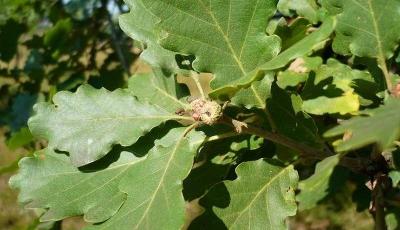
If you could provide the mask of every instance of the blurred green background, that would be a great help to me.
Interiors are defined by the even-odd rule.
[[[27,120],[32,113],[32,106],[39,101],[50,101],[55,93],[62,90],[74,91],[81,84],[88,83],[98,88],[104,87],[110,90],[123,87],[131,74],[150,71],[148,67],[137,59],[143,46],[124,35],[118,25],[118,15],[129,10],[122,0],[0,0],[0,226],[0,230],[23,229],[81,229],[84,225],[79,217],[69,218],[61,222],[41,224],[37,221],[41,210],[23,210],[17,203],[17,191],[11,190],[8,186],[9,177],[18,171],[17,161],[22,157],[30,155],[47,144],[43,141],[34,139],[26,126]],[[355,207],[351,206],[351,195],[354,190],[351,185],[347,185],[334,197],[329,199],[316,209],[298,215],[290,220],[292,229],[371,229],[372,223],[367,212],[357,213]]]

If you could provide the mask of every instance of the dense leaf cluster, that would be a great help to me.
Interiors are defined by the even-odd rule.
[[[20,190],[20,201],[28,207],[44,209],[43,221],[61,220],[70,216],[83,215],[89,229],[271,229],[287,229],[287,217],[296,215],[298,211],[313,208],[348,184],[355,186],[354,193],[363,191],[378,229],[396,229],[399,208],[398,163],[400,128],[400,81],[398,74],[400,31],[400,0],[239,0],[125,0],[131,11],[120,16],[120,24],[125,33],[142,43],[145,48],[140,57],[152,67],[152,72],[131,77],[127,88],[96,89],[87,85],[80,86],[75,92],[58,92],[51,102],[41,102],[34,106],[35,115],[29,119],[29,127],[34,136],[48,140],[48,146],[31,157],[20,160],[20,173],[10,180],[11,186]],[[59,58],[62,52],[75,53],[63,45],[60,37],[48,35],[43,40],[58,47],[51,55]],[[73,25],[66,21],[62,21],[49,34],[68,30]],[[205,120],[211,116],[215,118],[212,123]]]

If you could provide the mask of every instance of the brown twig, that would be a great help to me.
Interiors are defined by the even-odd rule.
[[[386,174],[378,173],[370,183],[373,185],[371,186],[372,192],[372,201],[370,209],[370,211],[374,218],[375,222],[375,229],[378,230],[386,230],[387,228],[385,220],[385,213],[384,198],[384,194],[385,186],[387,182],[388,178]]]
[[[238,128],[237,125],[243,123],[236,120],[225,116],[219,122],[228,125],[243,133],[254,135],[258,136],[284,146],[285,146],[298,152],[303,156],[309,158],[317,160],[322,160],[335,154],[328,149],[329,148],[320,149],[309,146],[287,137],[278,133],[275,133],[252,126],[248,124],[242,125]],[[363,167],[362,162],[356,159],[347,157],[341,157],[340,164],[341,165],[353,171],[358,173],[362,171]]]
[[[271,141],[285,146],[295,150],[301,153],[302,154],[306,154],[309,156],[317,156],[323,154],[327,157],[327,153],[323,153],[321,150],[313,148],[293,140],[287,137],[277,133],[273,133],[247,124],[240,127],[240,132],[255,135]],[[220,123],[223,123],[233,127],[237,130],[238,128],[234,125],[238,123],[239,122],[234,119],[224,116]]]

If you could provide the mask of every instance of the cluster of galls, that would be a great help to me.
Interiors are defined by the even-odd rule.
[[[192,117],[194,121],[205,124],[210,125],[212,125],[216,123],[222,117],[223,113],[223,107],[216,102],[205,99],[195,99],[190,102],[190,109],[186,110],[186,111],[182,109],[178,110],[176,113],[182,116],[184,115],[188,115]]]
[[[393,87],[392,94],[394,97],[400,98],[400,83],[397,83],[397,85]]]
[[[203,124],[211,125],[215,124],[222,116],[223,115],[223,111],[222,106],[217,103],[217,102],[204,99],[195,99],[190,103],[191,107],[191,111],[190,112],[192,117],[195,121],[199,121],[205,123]]]

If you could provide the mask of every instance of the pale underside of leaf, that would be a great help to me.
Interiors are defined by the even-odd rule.
[[[123,146],[128,146],[136,142],[138,138],[155,127],[168,120],[179,119],[183,118],[158,107],[137,101],[132,95],[123,90],[119,90],[112,92],[102,89],[97,90],[90,86],[84,85],[79,88],[76,93],[62,92],[56,94],[53,99],[54,105],[46,103],[39,104],[35,106],[36,115],[29,120],[29,126],[33,134],[48,140],[50,148],[68,152],[74,165],[79,166],[85,165],[94,161],[106,155],[111,149],[114,144],[120,144]]]
[[[31,208],[41,208],[48,209],[41,218],[41,221],[57,221],[71,216],[75,216],[84,214],[85,221],[92,223],[101,222],[106,220],[115,214],[126,200],[126,194],[120,191],[118,187],[122,177],[126,174],[129,168],[140,161],[140,159],[127,152],[122,152],[119,160],[113,163],[104,169],[97,171],[81,171],[72,165],[67,155],[56,153],[49,149],[45,149],[37,153],[33,157],[25,158],[19,163],[20,167],[20,172],[10,180],[11,187],[20,189],[19,201]]]

